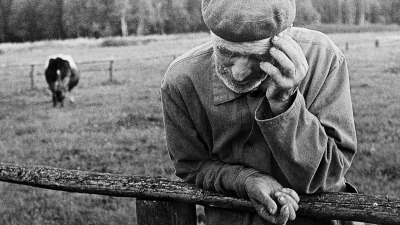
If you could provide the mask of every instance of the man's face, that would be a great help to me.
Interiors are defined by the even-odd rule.
[[[244,93],[252,90],[260,85],[263,80],[268,76],[260,67],[260,62],[265,61],[271,61],[272,57],[268,53],[262,54],[258,54],[251,52],[236,52],[227,46],[219,46],[217,45],[215,49],[215,57],[217,73],[220,79],[233,91],[237,93]]]

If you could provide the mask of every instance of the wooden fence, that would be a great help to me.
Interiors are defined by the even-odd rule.
[[[193,185],[174,180],[158,177],[149,177],[129,175],[121,175],[62,169],[45,166],[27,166],[8,164],[0,164],[0,181],[48,189],[71,192],[104,195],[108,196],[136,198],[136,208],[138,225],[151,225],[155,224],[176,225],[196,225],[196,204],[206,206],[238,210],[254,211],[250,202],[245,200],[223,195],[196,187]],[[326,219],[332,219],[367,222],[371,223],[400,224],[400,199],[395,197],[379,195],[377,196],[361,194],[341,193],[322,193],[314,195],[301,196],[297,215]]]
[[[353,49],[362,48],[373,48],[375,47],[377,49],[383,47],[392,47],[397,46],[400,42],[400,36],[394,35],[390,35],[392,36],[378,36],[372,41],[365,42],[361,41],[359,42],[346,42],[336,43],[339,48],[346,52]]]
[[[361,47],[363,48],[368,47],[373,47],[378,48],[387,46],[391,46],[394,44],[398,44],[400,40],[400,36],[391,35],[393,36],[377,36],[373,42],[349,42],[337,43],[338,46],[343,50],[347,51]],[[114,81],[114,72],[116,69],[114,63],[123,61],[127,62],[134,61],[155,59],[160,58],[171,57],[171,59],[175,59],[179,54],[165,54],[165,55],[142,57],[138,58],[116,59],[108,59],[88,61],[77,62],[78,65],[99,64],[108,64],[108,73],[109,81]],[[35,77],[38,73],[39,70],[37,68],[43,69],[44,63],[21,64],[5,65],[0,65],[0,69],[11,68],[30,68],[29,76],[30,80],[30,85],[31,89],[36,88],[36,84]],[[81,70],[81,72],[85,72],[87,70]],[[94,71],[91,69],[87,71]]]
[[[109,77],[108,81],[114,81],[114,72],[116,69],[114,65],[115,62],[132,62],[142,60],[147,60],[161,58],[166,58],[170,57],[172,59],[171,61],[177,57],[177,55],[175,54],[163,54],[165,55],[151,56],[138,58],[134,58],[114,59],[114,58],[99,60],[88,61],[76,62],[79,66],[83,65],[94,64],[107,64],[108,66],[108,77]],[[29,71],[30,87],[31,89],[35,89],[37,87],[36,83],[36,79],[35,77],[39,74],[43,73],[44,62],[42,63],[22,64],[4,65],[0,65],[1,70],[2,69],[9,68],[7,69],[14,68],[29,68],[30,73]],[[94,71],[93,69],[87,70],[83,70],[80,68],[81,73],[82,72],[89,71]]]

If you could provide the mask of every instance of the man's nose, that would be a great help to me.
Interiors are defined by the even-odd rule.
[[[232,67],[232,75],[235,80],[240,82],[245,80],[252,72],[252,65],[248,58],[241,58],[236,61],[236,62]]]

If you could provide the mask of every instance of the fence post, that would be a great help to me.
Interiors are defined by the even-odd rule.
[[[379,46],[379,40],[377,38],[375,42],[375,47],[378,48]]]
[[[347,41],[345,46],[347,47],[345,47],[347,52],[349,49],[349,43]]]
[[[112,81],[113,81],[113,65],[114,61],[112,60],[110,60],[109,75],[109,80]]]
[[[137,225],[157,225],[161,224],[166,225],[197,225],[196,213],[196,209],[195,204],[186,203],[182,202],[164,201],[154,201],[150,200],[136,199],[136,205]]]
[[[30,73],[31,85],[31,89],[35,89],[35,82],[34,77],[35,67],[34,69],[35,65],[33,64],[32,63]]]

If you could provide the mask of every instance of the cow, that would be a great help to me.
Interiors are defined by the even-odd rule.
[[[70,93],[73,88],[79,83],[80,73],[76,64],[73,59],[70,55],[59,54],[57,55],[53,55],[48,57],[45,64],[45,75],[46,81],[52,94],[53,107],[57,107],[58,102],[62,108],[64,105],[64,101],[67,91],[69,94],[71,102],[74,102],[74,98]]]

